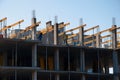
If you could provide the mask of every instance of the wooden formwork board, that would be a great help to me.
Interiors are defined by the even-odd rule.
[[[103,36],[101,36],[101,39],[108,37],[111,37],[111,34]]]
[[[94,29],[99,27],[99,25],[96,26],[91,28],[90,28],[86,30],[83,31],[86,32]]]
[[[50,25],[52,26],[50,26],[39,31],[38,34],[41,32],[43,33],[41,34],[47,34],[45,33],[50,32],[54,30],[53,26],[54,27],[55,26]],[[62,24],[58,27],[59,29],[64,27],[70,25],[69,21],[68,23]]]
[[[84,42],[84,45],[91,43],[96,41],[96,39],[92,40],[90,40],[86,42]]]
[[[79,26],[75,28],[68,30],[59,34],[59,36],[63,35],[65,33],[73,31],[86,26],[86,24]]]
[[[21,20],[17,22],[8,26],[6,26],[0,30],[0,32],[7,30],[7,29],[17,25],[18,24],[22,23],[23,22],[25,21],[23,20]]]
[[[0,22],[7,20],[7,17],[6,17],[2,19],[1,18]]]
[[[25,32],[26,32],[31,29],[35,27],[40,26],[38,25],[42,22],[38,22],[35,24],[33,24],[27,27],[23,30],[19,32],[18,33],[11,36],[11,38],[14,38],[18,36],[16,35],[19,35]]]
[[[107,40],[103,42],[100,43],[103,44],[108,43],[113,41],[111,40]]]

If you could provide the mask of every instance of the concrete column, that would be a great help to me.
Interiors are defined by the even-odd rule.
[[[80,56],[76,56],[76,71],[80,71],[80,64],[79,60]]]
[[[32,29],[32,40],[36,40],[36,27],[35,27],[33,28]],[[32,24],[36,24],[36,18],[32,18]]]
[[[37,67],[37,44],[34,44],[32,47],[32,67]]]
[[[119,80],[118,71],[119,71],[118,58],[118,53],[115,51],[113,51],[113,66],[114,76],[114,80]]]
[[[5,30],[4,33],[3,37],[6,38],[7,38],[7,30]],[[8,22],[4,21],[3,22],[3,27],[6,27],[6,23]],[[2,23],[1,26],[2,28]]]
[[[79,42],[81,46],[84,46],[84,27],[81,27],[79,30]],[[83,25],[83,21],[84,20],[80,19],[80,25]]]
[[[100,43],[101,41],[100,37],[100,33],[99,32],[96,36],[96,47],[99,48],[101,47]]]
[[[85,75],[82,75],[81,80],[85,80]]]
[[[55,53],[55,70],[58,71],[59,71],[59,50],[60,49],[56,48]],[[58,72],[55,76],[55,80],[59,80],[59,75]]]
[[[71,67],[70,66],[70,50],[68,46],[68,70],[69,72]]]
[[[34,44],[32,48],[32,67],[37,67],[37,44]],[[35,69],[32,73],[32,80],[37,80],[37,71]]]
[[[7,66],[7,53],[5,51],[3,54],[3,58],[4,62],[3,60],[3,66]]]
[[[81,49],[80,53],[81,51],[80,56],[80,70],[81,72],[85,72],[85,56],[84,49]],[[81,80],[85,80],[85,75],[83,74],[81,78]]]
[[[52,21],[47,21],[49,22],[46,22],[47,33],[46,34],[46,44],[50,44],[51,36],[49,36],[50,32],[48,32],[48,27],[52,26]],[[52,38],[53,38],[53,37],[52,36]]]
[[[58,28],[57,17],[55,17],[55,21],[54,28],[54,45],[57,45],[58,43]]]
[[[83,27],[79,29],[79,42],[81,46],[84,46],[84,28]]]
[[[32,29],[32,40],[36,40],[36,27],[35,27],[33,28]],[[32,24],[36,24],[35,11],[33,11],[33,17],[31,22]]]
[[[37,71],[33,71],[32,74],[32,80],[37,80]]]
[[[14,63],[15,60],[14,57],[15,56],[14,53],[14,47],[12,50],[12,66],[16,65]]]
[[[62,36],[58,36],[58,41],[60,45],[63,44],[64,40],[63,40]],[[65,27],[61,28],[60,29],[58,28],[58,33],[58,34],[65,31]],[[58,27],[59,27],[63,26],[64,24],[64,22],[62,22],[58,24]]]
[[[55,51],[55,70],[59,71],[59,50],[58,47]]]
[[[111,31],[112,33],[112,47],[113,49],[117,48],[117,30],[115,29]],[[114,25],[112,27],[116,28],[118,26]]]
[[[57,16],[55,16],[55,20],[54,29],[54,45],[58,45],[58,29]],[[58,47],[55,51],[55,70],[59,71],[59,50]],[[55,80],[59,80],[59,74],[56,74],[55,76]]]
[[[85,71],[85,57],[84,50],[82,48],[80,55],[80,71],[83,72]]]
[[[48,50],[46,46],[46,70],[48,69],[47,65],[48,67],[47,63],[48,65],[48,54],[47,50]]]
[[[55,76],[55,80],[60,80],[60,78],[59,74],[56,74]]]

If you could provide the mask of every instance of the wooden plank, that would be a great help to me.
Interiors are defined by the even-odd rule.
[[[111,37],[111,34],[105,36],[101,36],[101,40],[102,38]]]
[[[54,30],[52,25],[47,28],[45,28],[41,30],[36,34],[40,34],[38,33],[42,32],[42,34],[47,34],[45,33],[50,32]],[[64,27],[70,25],[69,21],[68,23],[62,24],[58,27],[59,29]]]
[[[86,42],[84,42],[84,45],[91,43],[94,41],[95,43],[96,39],[92,40],[90,40]]]
[[[113,40],[107,40],[103,42],[100,43],[103,44],[108,43],[112,41]]]
[[[77,34],[75,34],[68,36],[68,40],[70,38],[74,38],[72,37],[77,36]]]
[[[95,34],[94,35],[95,37],[97,34],[101,34],[101,33],[115,29],[115,28],[110,28],[105,30],[104,30]],[[70,38],[74,37],[78,35],[78,33],[74,34],[68,37],[69,38]],[[93,34],[91,35],[83,37],[86,38],[84,39],[92,37],[93,35]],[[119,29],[120,27],[119,27],[117,28],[116,29]],[[117,33],[120,34],[120,32]],[[85,32],[86,32],[86,31],[85,30]]]
[[[19,38],[21,39],[27,39],[31,38],[31,35],[26,36]]]
[[[113,27],[102,31],[99,32],[101,33],[114,30],[115,29],[117,28]]]
[[[67,40],[67,42],[71,43],[72,42],[78,42],[78,40]]]
[[[94,36],[96,35],[91,34],[93,35],[84,36],[84,39],[93,37]]]
[[[17,25],[18,24],[22,23],[23,22],[25,21],[23,20],[21,20],[17,22],[8,26],[6,26],[0,30],[0,32],[7,30],[7,29]]]
[[[83,31],[86,32],[95,28],[98,28],[99,26],[98,24],[97,26],[90,28],[86,30]],[[77,34],[74,34],[68,37],[69,38],[71,38],[76,36],[80,33],[75,33]],[[83,38],[86,38],[84,39],[92,37],[94,35],[90,35]],[[96,36],[98,34],[93,34]]]
[[[42,22],[38,22],[35,24],[33,24],[27,27],[23,30],[19,32],[17,33],[19,34],[12,35],[11,39],[12,38],[14,38],[18,35],[20,35],[20,34],[25,32],[35,27],[40,26],[38,25]]]
[[[42,22],[38,22],[35,24],[33,24],[25,28],[24,30],[20,31],[20,33],[22,33],[26,32],[31,29],[35,27],[40,26],[38,25]]]
[[[12,34],[11,33],[10,38],[14,38],[16,35],[17,34]]]
[[[7,20],[7,17],[6,17],[2,19],[1,18],[0,22]]]
[[[83,31],[86,32],[99,27],[99,25],[98,24],[97,26],[90,28],[86,30]]]
[[[120,44],[118,45],[116,46],[120,48]]]
[[[65,33],[73,31],[86,26],[86,24],[79,26],[75,28],[68,30],[59,34],[59,36],[63,35]]]
[[[78,35],[78,33],[74,34],[70,35],[69,34],[68,39],[71,38],[72,38]]]
[[[120,34],[120,32],[117,32],[117,34]]]
[[[117,28],[113,27],[108,29],[107,29],[99,32],[95,34],[94,34],[84,37],[85,39],[88,38],[92,37],[93,35],[96,36],[98,34],[100,34],[104,32],[109,31],[116,29]]]
[[[118,41],[120,38],[120,37],[117,37]]]
[[[64,27],[68,25],[70,25],[70,23],[68,23],[64,24],[62,26],[62,24],[58,27],[59,29]],[[53,29],[49,30],[49,32],[55,29],[51,28]]]

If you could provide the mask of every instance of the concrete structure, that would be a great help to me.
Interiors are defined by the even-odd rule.
[[[52,21],[47,22],[46,24],[46,28],[42,30],[38,31],[37,31],[36,27],[42,22],[36,22],[35,14],[34,10],[33,13],[32,24],[23,30],[17,29],[12,31],[12,39],[6,38],[8,37],[2,38],[0,38],[0,80],[119,80],[120,78],[120,67],[119,69],[120,63],[120,54],[119,44],[117,44],[118,39],[117,38],[118,32],[117,31],[120,27],[117,27],[114,23],[111,28],[101,31],[94,32],[94,29],[98,29],[99,25],[93,27],[86,30],[83,28],[87,25],[83,23],[81,19],[81,25],[77,27],[69,30],[65,30],[64,27],[70,23],[64,25],[64,22],[59,23],[57,22],[57,18],[55,16],[55,21],[54,25],[52,25]],[[111,41],[111,48],[102,48],[101,44],[107,43]],[[37,40],[37,36],[40,33],[44,34],[43,35],[42,40]],[[111,40],[110,40],[103,42],[102,39],[107,37],[111,37]],[[102,33],[107,31],[111,32],[111,34],[103,36]],[[89,31],[92,30],[94,34],[90,35],[91,34],[85,34],[85,32]],[[7,26],[7,27],[1,29],[0,31],[6,30],[11,27],[12,26]],[[79,30],[78,33],[74,34],[73,31],[75,30]],[[21,22],[16,22],[13,26],[20,23]],[[63,42],[72,42],[67,44]],[[63,37],[67,37],[64,40]],[[74,42],[77,42],[75,46]]]
[[[120,72],[119,68],[120,64],[120,58],[119,60],[120,54],[120,49],[115,50],[113,49],[93,48],[84,47],[76,46],[69,46],[47,45],[39,44],[39,41],[35,40],[22,40],[4,39],[0,39],[0,80],[119,80],[120,78]],[[115,70],[113,73],[109,73],[111,72],[110,68],[112,68]],[[118,55],[113,55],[113,54],[117,54]],[[115,69],[117,69],[117,73],[116,71]],[[116,58],[117,56],[118,58],[118,59]]]

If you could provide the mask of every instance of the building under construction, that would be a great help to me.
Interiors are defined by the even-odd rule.
[[[120,63],[119,34],[119,28],[117,25],[113,24],[111,28],[101,31],[99,31],[99,25],[92,27],[88,29],[84,30],[84,28],[86,24],[81,23],[81,25],[75,28],[69,30],[65,30],[65,27],[71,23],[63,23],[65,22],[58,23],[56,20],[53,26],[51,21],[46,22],[46,28],[39,31],[36,29],[39,25],[42,22],[37,22],[35,17],[33,17],[32,20],[32,24],[24,29],[19,29],[13,30],[12,29],[11,34],[8,35],[8,29],[12,27],[18,25],[16,24],[20,25],[24,20],[22,20],[10,25],[9,26],[5,25],[5,20],[6,22],[7,18],[4,18],[0,20],[1,25],[0,46],[0,80],[119,80],[120,78]],[[89,35],[84,33],[88,31],[96,29],[97,29],[96,33]],[[39,33],[42,33],[42,39],[40,40],[37,39]],[[109,34],[105,35],[101,34],[105,32],[109,32]],[[74,33],[74,30],[78,30],[78,33]],[[105,41],[104,38],[108,38]],[[65,39],[63,38],[66,37]]]

